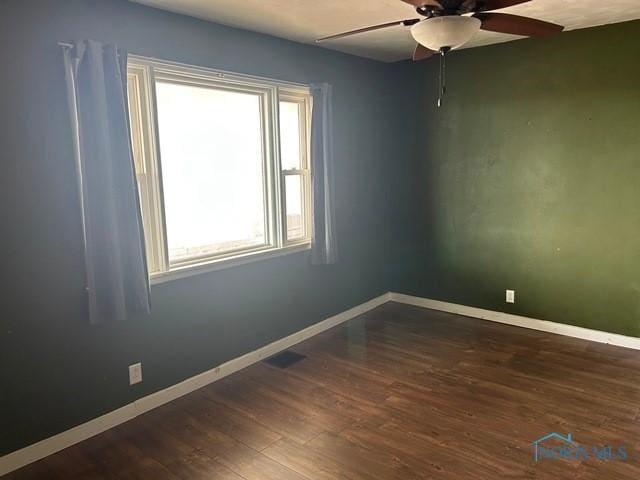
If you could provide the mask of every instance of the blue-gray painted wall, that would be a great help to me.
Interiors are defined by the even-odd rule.
[[[396,271],[390,257],[406,236],[399,228],[398,202],[390,193],[401,180],[399,165],[407,158],[403,92],[396,89],[404,72],[389,65],[222,26],[118,0],[3,0],[0,4],[0,217],[3,231],[0,236],[2,303],[0,323],[0,454],[7,453],[78,424],[278,339],[389,290]],[[153,316],[114,326],[89,326],[83,288],[83,259],[71,137],[66,102],[62,57],[57,42],[88,38],[117,44],[136,54],[303,83],[322,81],[332,83],[335,93],[335,146],[337,186],[337,225],[342,260],[335,266],[312,267],[305,252],[153,286]],[[144,383],[129,387],[127,365],[140,361],[144,364]]]

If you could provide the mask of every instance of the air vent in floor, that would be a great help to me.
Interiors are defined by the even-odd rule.
[[[287,368],[296,363],[306,358],[306,356],[289,350],[286,350],[263,361],[272,366],[283,369]]]

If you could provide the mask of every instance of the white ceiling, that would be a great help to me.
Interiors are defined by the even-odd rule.
[[[317,38],[358,28],[402,19],[419,18],[412,7],[399,0],[130,0],[135,2],[212,21],[218,23],[268,34],[304,43],[313,43]],[[569,30],[584,28],[636,19],[640,19],[640,0],[534,0],[502,11],[531,17],[564,25]],[[400,26],[353,36],[348,38],[321,43],[324,47],[389,62],[410,58],[415,45],[407,27]],[[465,47],[472,47],[508,41],[520,38],[515,36],[481,31]]]

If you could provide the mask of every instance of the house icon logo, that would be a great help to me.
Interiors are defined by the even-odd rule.
[[[567,444],[568,446],[573,447],[574,443],[572,439],[572,433],[569,433],[565,436],[564,436],[554,432],[548,434],[541,437],[530,444],[534,447],[534,459],[537,463],[539,459],[539,454],[540,450],[544,447],[540,444],[548,440],[553,439],[558,439]]]
[[[590,459],[609,461],[624,461],[628,459],[627,447],[623,445],[583,445],[574,441],[572,434],[568,432],[566,436],[553,432],[539,438],[530,444],[534,447],[534,461],[537,462],[544,460],[563,460],[586,461]]]

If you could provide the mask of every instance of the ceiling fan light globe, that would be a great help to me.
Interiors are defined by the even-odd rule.
[[[417,42],[429,49],[434,51],[438,51],[445,47],[453,49],[460,47],[466,43],[477,33],[481,26],[481,21],[475,17],[467,16],[441,16],[427,19],[415,24],[411,28],[411,34]]]

